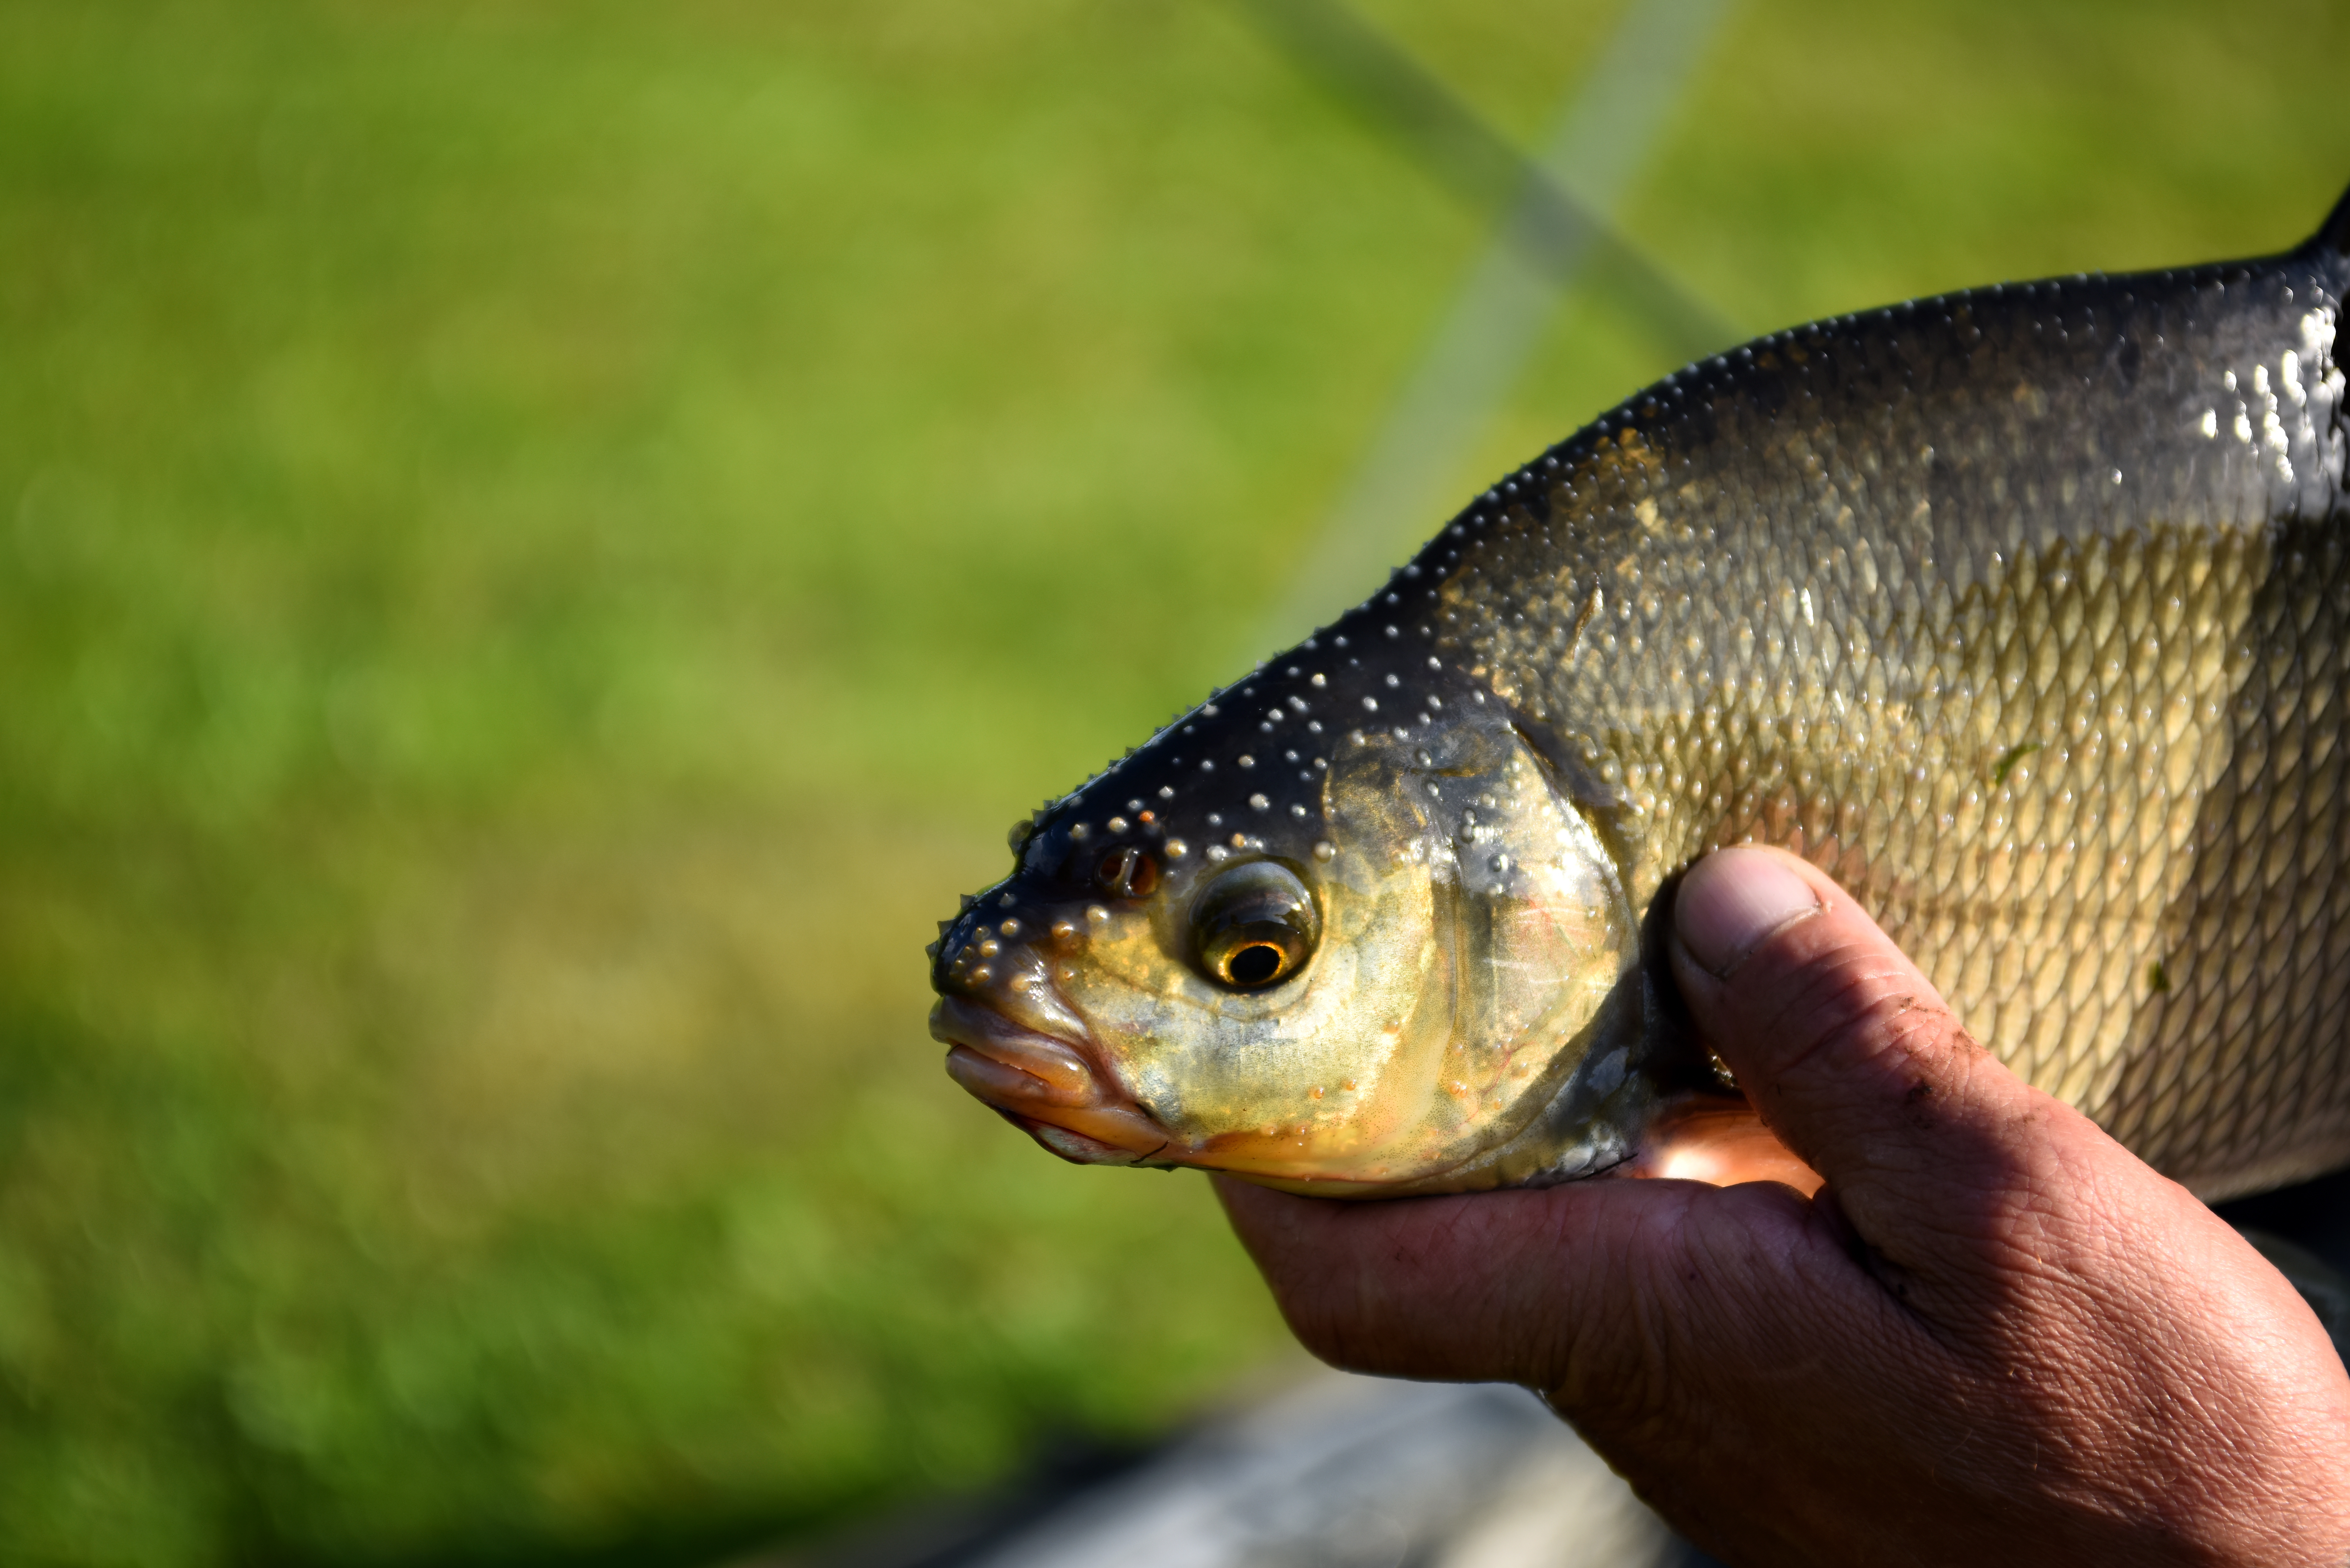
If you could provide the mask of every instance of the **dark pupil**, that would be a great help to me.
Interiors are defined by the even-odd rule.
[[[1264,983],[1276,976],[1283,965],[1284,955],[1278,948],[1264,943],[1242,948],[1232,955],[1228,963],[1228,974],[1234,983],[1252,986]]]

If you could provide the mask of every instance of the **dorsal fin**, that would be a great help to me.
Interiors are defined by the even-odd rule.
[[[2310,247],[2329,251],[2337,255],[2350,255],[2350,192],[2346,192],[2310,242]]]

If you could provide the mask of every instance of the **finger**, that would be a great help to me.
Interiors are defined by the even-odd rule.
[[[1711,854],[1690,869],[1677,894],[1669,950],[1675,975],[1701,1034],[1721,1054],[1774,1132],[1827,1179],[1865,1234],[1871,1220],[1951,1214],[1953,1199],[2012,1189],[2063,1151],[2064,1138],[2100,1135],[2084,1117],[2021,1082],[1971,1039],[1926,978],[1853,899],[1815,867],[1779,850],[1744,846]]]
[[[1606,1213],[1546,1194],[1519,1192],[1361,1203],[1296,1197],[1219,1175],[1215,1189],[1237,1233],[1263,1272],[1291,1327],[1306,1347],[1326,1362],[1351,1370],[1429,1378],[1509,1381],[1547,1363],[1557,1319],[1585,1320],[1600,1304],[1581,1282],[1591,1272],[1607,1273],[1621,1251]]]
[[[1690,1182],[1584,1182],[1550,1189],[1374,1202],[1298,1198],[1219,1175],[1214,1183],[1228,1215],[1302,1344],[1328,1363],[1354,1370],[1426,1378],[1522,1381],[1555,1388],[1581,1368],[1600,1378],[1638,1378],[1650,1369],[1659,1320],[1721,1320],[1726,1282],[1755,1277],[1752,1266],[1714,1255],[1691,1267],[1691,1253],[1725,1243],[1769,1259],[1775,1276],[1791,1255],[1804,1252],[1848,1268],[1836,1241],[1792,1192],[1752,1188],[1738,1216],[1690,1218],[1693,1204],[1720,1204],[1732,1195]]]
[[[1543,1359],[1540,1299],[1547,1290],[1563,1290],[1569,1300],[1548,1310],[1575,1315],[1584,1310],[1571,1277],[1561,1278],[1553,1250],[1572,1250],[1574,1225],[1555,1210],[1529,1213],[1519,1194],[1503,1194],[1495,1204],[1439,1199],[1360,1203],[1296,1197],[1219,1175],[1214,1183],[1227,1214],[1300,1342],[1326,1362],[1349,1370],[1427,1378],[1507,1381]]]

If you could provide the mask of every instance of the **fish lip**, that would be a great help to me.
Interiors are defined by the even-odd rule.
[[[1176,1158],[1175,1138],[1094,1063],[1088,1045],[1018,1024],[990,1007],[964,997],[948,996],[936,1002],[929,1020],[932,1037],[950,1046],[946,1070],[966,1091],[1015,1122],[1053,1153],[1077,1163],[1124,1163]]]
[[[931,1037],[960,1051],[966,1051],[1031,1080],[1029,1085],[1007,1085],[1021,1090],[1021,1097],[1055,1106],[1082,1106],[1103,1102],[1102,1075],[1089,1059],[1083,1044],[1017,1023],[993,1009],[969,999],[952,996],[941,999],[933,1007],[930,1021]]]

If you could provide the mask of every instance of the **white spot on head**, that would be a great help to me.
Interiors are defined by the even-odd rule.
[[[1208,859],[1212,863],[1221,862],[1229,857],[1230,851],[1222,845],[1211,845],[1205,852]]]
[[[1317,672],[1312,676],[1310,684],[1315,688],[1323,688],[1326,686],[1326,676],[1323,673]]]
[[[1161,786],[1158,792],[1159,797],[1162,799],[1172,799],[1176,793],[1171,786]]]
[[[1068,830],[1068,837],[1073,842],[1082,842],[1089,836],[1090,830],[1088,825],[1083,822],[1078,822],[1071,825]]]
[[[1170,859],[1179,859],[1186,856],[1188,849],[1186,842],[1180,838],[1170,838],[1165,842],[1164,850]]]
[[[1256,763],[1253,755],[1243,754],[1237,759],[1240,766],[1244,769],[1253,768]]]
[[[2323,358],[2334,343],[2336,335],[2334,313],[2329,310],[2314,310],[2304,314],[2300,322],[2300,333],[2304,351],[2313,358]]]
[[[2214,438],[2218,432],[2218,421],[2216,410],[2206,410],[2199,422],[2200,432],[2207,438]]]
[[[1262,811],[1269,809],[1271,802],[1265,794],[1260,793],[1252,794],[1249,798],[1249,805],[1253,810]]]
[[[1112,816],[1106,825],[1106,830],[1113,834],[1121,834],[1127,831],[1129,825],[1124,816]]]
[[[1328,841],[1320,841],[1314,846],[1312,853],[1315,861],[1327,862],[1335,857],[1335,847]]]
[[[1367,696],[1362,699],[1362,704],[1366,711],[1376,711],[1378,706],[1377,698]]]

